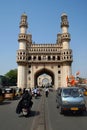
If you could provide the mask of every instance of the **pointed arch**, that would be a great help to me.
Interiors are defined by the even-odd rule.
[[[52,81],[52,85],[54,85],[54,73],[48,69],[44,68],[39,70],[34,74],[34,86],[38,85],[37,84],[37,79],[40,75],[45,74],[49,75],[50,77],[51,75]]]

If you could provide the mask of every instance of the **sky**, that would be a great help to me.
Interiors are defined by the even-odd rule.
[[[0,75],[4,75],[5,74],[11,70],[17,68],[16,57],[16,52],[19,48],[18,37],[19,32],[20,34],[19,26],[21,15],[24,13],[26,13],[28,17],[28,26],[29,24],[28,33],[32,33],[32,38],[33,42],[38,43],[56,43],[57,35],[57,34],[61,32],[60,21],[61,23],[61,16],[64,12],[67,14],[69,23],[69,30],[68,30],[71,36],[70,47],[72,49],[73,53],[72,73],[74,76],[79,70],[80,74],[80,77],[87,78],[87,57],[86,59],[87,53],[87,14],[86,16],[87,8],[87,0],[1,0],[0,3]]]

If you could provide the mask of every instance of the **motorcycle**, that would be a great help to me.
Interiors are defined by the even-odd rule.
[[[37,97],[37,93],[34,93],[35,100]]]
[[[31,110],[31,106],[27,100],[24,100],[22,103],[22,112],[24,116],[28,116]]]
[[[48,97],[48,91],[45,92],[46,97]]]
[[[25,117],[29,115],[30,112],[31,111],[26,108],[24,108],[23,107],[22,112]]]
[[[25,117],[29,116],[30,112],[31,112],[31,108],[33,104],[32,100],[31,102],[30,100],[30,104],[28,100],[21,100],[18,104],[16,110],[17,115],[18,114],[22,113]]]

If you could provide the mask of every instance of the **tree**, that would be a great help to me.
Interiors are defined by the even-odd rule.
[[[5,74],[5,76],[8,80],[9,87],[10,86],[16,86],[17,82],[17,69],[13,69],[15,70],[11,70]]]
[[[0,86],[5,87],[3,86],[8,86],[8,79],[4,76],[0,75]]]

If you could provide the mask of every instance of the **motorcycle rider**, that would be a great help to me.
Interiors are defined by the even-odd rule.
[[[18,104],[16,109],[16,113],[19,114],[22,112],[22,109],[25,104],[26,101],[26,103],[28,108],[32,107],[33,103],[32,100],[32,96],[26,88],[24,93],[25,94],[23,94],[21,99]]]
[[[34,90],[34,95],[36,99],[37,96],[37,87],[35,87]]]
[[[48,97],[49,91],[48,87],[45,88],[45,93],[46,97]]]

